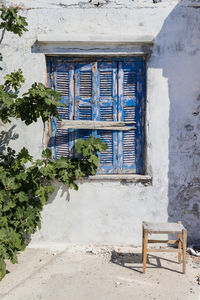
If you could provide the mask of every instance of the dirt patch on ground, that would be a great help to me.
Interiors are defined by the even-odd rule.
[[[133,299],[186,300],[200,300],[200,267],[199,269],[200,257],[195,257],[187,256],[187,271],[185,275],[182,274],[182,265],[178,264],[176,255],[173,253],[160,253],[148,256],[147,269],[146,274],[142,274],[141,249],[137,248],[107,247],[77,247],[69,248],[61,252],[57,252],[41,249],[28,249],[19,256],[19,264],[15,265],[8,264],[8,274],[0,284],[0,299],[7,300],[36,300],[40,299],[47,300],[121,300]]]

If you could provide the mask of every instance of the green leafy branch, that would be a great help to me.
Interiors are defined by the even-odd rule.
[[[8,147],[6,153],[0,153],[0,280],[6,275],[6,268],[5,259],[9,260],[13,263],[17,263],[17,254],[25,249],[26,245],[26,237],[34,233],[36,229],[41,227],[41,212],[44,206],[48,201],[50,196],[54,191],[53,181],[57,180],[70,188],[78,189],[77,180],[83,177],[96,174],[99,162],[98,153],[106,150],[107,146],[99,139],[91,136],[86,140],[78,140],[75,145],[76,157],[72,158],[62,157],[55,161],[51,159],[51,151],[47,149],[43,151],[41,159],[34,161],[33,157],[29,154],[28,150],[24,148],[17,154],[14,150]],[[62,105],[60,101],[60,94],[45,86],[41,83],[34,83],[28,91],[20,96],[20,89],[25,81],[21,68],[19,70],[6,75],[4,83],[0,85],[0,120],[4,123],[8,123],[12,117],[20,119],[29,125],[41,118],[44,124],[51,117],[60,118],[56,107]],[[0,19],[1,17],[0,29],[2,29],[2,34],[0,40],[1,45],[6,30],[21,36],[23,32],[27,31],[27,24],[26,19],[18,14],[18,9],[14,7],[7,8],[3,6],[0,10],[1,12]],[[0,53],[0,61],[2,61],[2,56]]]
[[[5,277],[6,270],[5,259],[9,259],[13,263],[17,263],[17,254],[25,249],[26,245],[26,237],[34,233],[36,229],[41,227],[41,212],[44,206],[48,201],[50,196],[54,191],[53,180],[57,179],[58,181],[67,185],[67,187],[72,187],[78,191],[78,187],[76,180],[89,175],[94,175],[97,169],[99,160],[96,151],[102,151],[107,148],[105,144],[98,139],[90,136],[88,140],[79,140],[75,146],[78,152],[84,159],[72,159],[63,157],[55,161],[51,160],[51,151],[47,149],[43,151],[41,159],[34,161],[32,156],[30,156],[27,149],[23,148],[17,155],[14,149],[8,148],[6,154],[0,154],[0,278]]]
[[[22,36],[23,32],[28,31],[27,27],[28,25],[28,24],[25,17],[19,15],[18,12],[18,8],[16,7],[11,7],[7,8],[4,6],[3,5],[0,9],[1,14],[0,17],[2,21],[1,21],[0,25],[0,29],[2,29],[2,35],[0,41],[0,45],[4,37],[5,31],[9,31],[20,36]]]
[[[59,115],[57,111],[57,106],[62,105],[60,102],[60,94],[56,92],[51,89],[46,87],[41,83],[34,83],[30,89],[19,98],[18,95],[20,89],[25,80],[22,73],[21,68],[17,71],[6,75],[4,84],[0,85],[0,105],[1,109],[0,114],[0,118],[4,124],[5,123],[10,122],[10,118],[13,117],[18,118],[25,122],[26,125],[30,125],[32,122],[36,122],[40,116],[44,122],[46,121],[52,116],[59,118]]]

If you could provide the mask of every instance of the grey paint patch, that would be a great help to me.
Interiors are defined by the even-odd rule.
[[[199,204],[198,203],[194,203],[192,209],[192,213],[199,218]]]
[[[187,124],[186,126],[185,124],[185,129],[188,131],[192,131],[194,128],[195,127],[189,124]]]
[[[200,219],[199,208],[200,182],[199,178],[193,178],[193,181],[192,181],[186,185],[176,186],[173,183],[170,187],[173,192],[176,196],[170,204],[169,217],[170,221],[174,220],[178,221],[179,220],[183,220],[183,223],[188,230],[189,242],[199,241],[200,235],[199,237]]]

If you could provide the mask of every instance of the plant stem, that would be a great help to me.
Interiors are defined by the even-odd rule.
[[[0,45],[2,42],[5,34],[6,28],[6,27],[4,27],[2,31],[1,39],[0,40]]]
[[[44,151],[45,147],[45,142],[44,144],[45,140],[45,129],[46,129],[45,125],[45,121],[43,119],[43,130],[42,143],[42,147]]]

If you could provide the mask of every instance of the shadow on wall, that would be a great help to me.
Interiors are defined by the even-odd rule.
[[[168,191],[168,218],[169,222],[175,222],[181,220],[188,231],[188,243],[200,243],[200,7],[194,7],[195,3],[193,2],[188,3],[180,2],[169,15],[165,21],[160,32],[156,37],[154,53],[151,58],[150,63],[153,68],[161,68],[163,72],[163,76],[168,79],[168,90],[170,103],[169,120],[169,140],[168,144],[169,150]]]
[[[64,197],[64,198],[68,203],[70,200],[70,195],[69,188],[67,188],[67,186],[55,180],[53,183],[55,189],[53,194],[51,194],[48,203],[47,201],[47,205],[52,203],[58,196],[58,194],[60,198]]]
[[[13,125],[11,128],[6,131],[1,131],[0,134],[0,153],[1,153],[8,147],[9,143],[11,140],[15,140],[18,139],[19,135],[20,134],[14,133],[13,132],[14,128],[15,130],[16,125]]]

